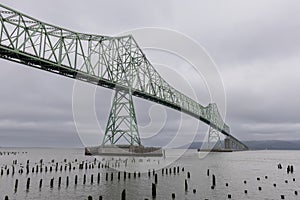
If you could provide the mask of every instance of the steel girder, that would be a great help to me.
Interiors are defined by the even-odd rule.
[[[125,91],[116,89],[107,124],[105,134],[103,140],[102,145],[109,143],[110,144],[117,144],[118,140],[125,139],[126,142],[131,145],[141,145],[141,142],[139,134],[137,122],[135,114],[134,106],[130,90],[129,93]]]
[[[131,91],[132,95],[152,101],[175,109],[190,115],[202,121],[238,142],[240,142],[230,134],[229,126],[224,123],[221,116],[218,111],[216,104],[212,103],[205,107],[178,91],[167,83],[154,68],[131,35],[119,37],[113,37],[79,33],[45,23],[0,4],[0,57],[54,73],[88,82],[94,84],[113,89],[117,87],[121,90],[127,91]]]

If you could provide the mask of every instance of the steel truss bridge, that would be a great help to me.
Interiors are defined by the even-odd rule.
[[[115,90],[115,94],[106,128],[103,144],[115,144],[121,140],[126,141],[131,145],[141,145],[132,97],[134,96],[148,100],[174,109],[187,114],[209,125],[210,129],[209,140],[220,139],[220,133],[224,134],[234,145],[237,149],[249,149],[245,145],[232,135],[231,136],[229,126],[224,123],[215,103],[211,103],[205,107],[175,89],[164,80],[147,59],[135,40],[131,35],[118,37],[113,37],[79,33],[45,23],[0,4],[0,57],[5,59],[64,76]]]

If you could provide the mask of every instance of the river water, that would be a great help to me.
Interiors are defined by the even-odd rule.
[[[280,199],[283,194],[285,199],[300,199],[300,194],[296,196],[295,192],[300,192],[300,151],[256,151],[212,153],[199,153],[195,150],[189,150],[179,157],[180,150],[166,150],[166,158],[151,158],[95,157],[84,156],[84,149],[18,148],[0,148],[0,166],[3,172],[0,178],[0,199],[4,199],[6,195],[11,199],[54,199],[87,199],[89,195],[98,200],[101,195],[103,199],[114,200],[121,199],[121,192],[126,189],[126,199],[133,200],[155,199],[160,200],[172,199],[172,194],[175,193],[175,199],[183,200],[204,199],[220,200],[229,198],[238,200],[245,199],[253,200],[272,199]],[[153,168],[157,174],[156,197],[152,198],[152,183],[156,183],[153,173]],[[287,174],[287,165],[293,165],[294,173]],[[213,174],[216,178],[216,186],[211,190]],[[26,172],[27,159],[29,162],[29,173]],[[79,169],[79,164],[84,161],[83,169]],[[185,179],[188,184],[188,190],[185,192]],[[28,190],[26,186],[29,177],[30,183]],[[276,167],[280,162],[284,169]],[[123,170],[128,172],[125,180]],[[15,181],[18,180],[18,186],[15,190]],[[53,188],[49,185],[53,177]],[[116,177],[121,170],[120,180]],[[75,185],[75,176],[79,178]],[[42,187],[38,186],[42,178]],[[61,184],[59,187],[59,177],[61,177]],[[98,183],[98,172],[101,177]],[[59,167],[55,171],[56,162]],[[67,186],[67,176],[70,180]],[[109,176],[106,181],[106,172]],[[93,174],[93,183],[90,181]],[[87,182],[83,183],[84,176]],[[24,173],[19,173],[21,168]],[[105,168],[105,164],[111,167]],[[209,176],[206,174],[209,168]],[[187,173],[191,173],[188,179]],[[133,176],[136,170],[136,177]],[[110,179],[113,173],[113,180]],[[9,154],[6,152],[15,152]],[[52,172],[49,171],[52,166]],[[148,173],[150,169],[150,178]]]

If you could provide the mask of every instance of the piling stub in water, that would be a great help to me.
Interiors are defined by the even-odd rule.
[[[190,172],[187,172],[187,177],[189,180],[190,176]]]
[[[92,196],[88,196],[88,200],[92,200],[93,199]]]
[[[66,180],[66,187],[68,187],[69,183],[69,177],[67,175]]]
[[[15,192],[17,190],[18,186],[18,179],[16,179],[15,182]]]
[[[185,179],[185,191],[188,191],[188,186],[187,179]]]
[[[152,184],[152,197],[155,198],[156,196],[156,186],[153,182]]]
[[[61,177],[59,177],[58,183],[58,187],[62,186],[61,185]]]
[[[44,180],[40,179],[39,186],[39,188],[42,188],[42,181]]]
[[[121,200],[126,200],[126,190],[124,188],[121,195]]]
[[[53,188],[54,179],[53,177],[50,181],[50,188]]]
[[[30,184],[30,178],[28,178],[27,181],[26,185],[26,189],[29,190]]]
[[[172,199],[175,199],[175,193],[172,193]]]
[[[262,189],[262,187],[259,186],[258,189],[260,192]]]
[[[77,185],[78,177],[79,176],[75,175],[75,185]]]

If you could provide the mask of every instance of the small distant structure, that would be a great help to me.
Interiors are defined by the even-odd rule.
[[[160,157],[164,156],[164,151],[162,148],[158,147],[145,147],[141,145],[140,146],[126,145],[99,145],[101,146],[90,147],[86,147],[85,150],[85,155],[93,155],[112,156],[128,156],[147,157]]]

